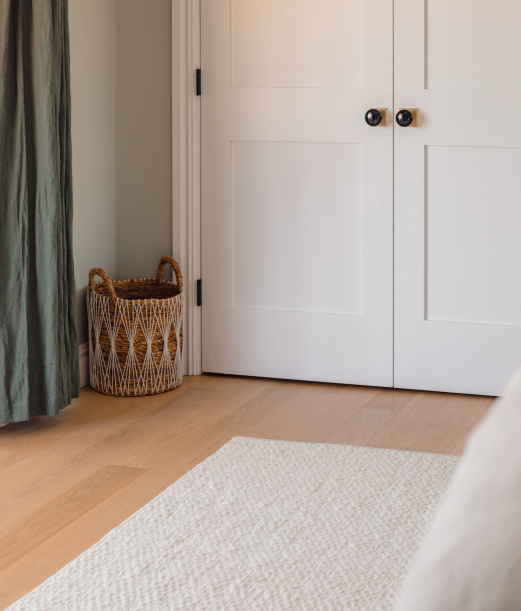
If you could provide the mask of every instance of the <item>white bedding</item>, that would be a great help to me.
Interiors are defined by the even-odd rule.
[[[503,399],[498,400],[491,411],[472,435],[443,503],[408,575],[396,611],[512,611],[521,609],[521,369],[511,380]]]

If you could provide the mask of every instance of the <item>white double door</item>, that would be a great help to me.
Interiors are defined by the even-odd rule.
[[[201,0],[202,77],[202,208],[203,370],[208,372],[496,395],[521,360],[521,123],[517,116],[521,110],[521,0],[476,1],[472,0],[394,0],[378,0]],[[418,108],[418,126],[399,127],[393,119],[399,108]],[[368,108],[386,109],[385,121],[375,128],[363,120]]]

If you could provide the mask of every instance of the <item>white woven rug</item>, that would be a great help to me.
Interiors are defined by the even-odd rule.
[[[404,574],[458,462],[456,457],[337,445],[298,443],[242,438],[235,438],[62,570],[11,607],[9,611],[249,611],[324,610],[391,611]]]

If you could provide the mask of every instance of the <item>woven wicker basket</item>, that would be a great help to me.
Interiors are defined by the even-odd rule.
[[[161,393],[179,386],[182,380],[182,358],[184,299],[182,275],[178,263],[171,257],[163,257],[160,262],[156,278],[112,282],[103,269],[95,268],[90,271],[87,298],[89,329],[90,386],[96,390],[109,395],[126,396],[141,396]],[[178,284],[162,280],[166,263],[172,264]],[[96,283],[95,276],[100,276],[104,281]]]

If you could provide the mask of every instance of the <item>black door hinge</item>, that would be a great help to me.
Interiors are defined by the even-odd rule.
[[[196,95],[199,96],[201,95],[201,69],[196,69]]]
[[[202,280],[200,279],[198,280],[197,281],[197,306],[202,306]]]

